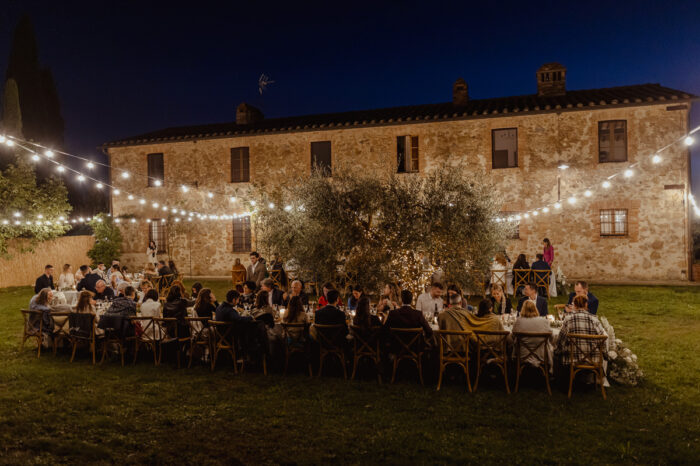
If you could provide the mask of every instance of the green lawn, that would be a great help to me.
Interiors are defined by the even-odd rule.
[[[639,387],[610,387],[607,402],[596,392],[579,392],[570,400],[557,391],[550,398],[539,384],[531,384],[510,397],[496,384],[480,386],[478,393],[466,393],[460,382],[449,382],[437,393],[433,384],[424,388],[408,376],[395,385],[379,385],[369,376],[360,381],[347,382],[337,377],[309,378],[300,372],[289,376],[257,374],[234,375],[227,367],[212,373],[204,367],[177,370],[168,363],[156,368],[145,361],[122,368],[115,361],[94,367],[83,357],[71,364],[66,356],[47,353],[38,359],[29,347],[20,353],[21,316],[18,309],[25,307],[32,293],[29,288],[0,289],[0,463],[243,463],[402,463],[417,464],[482,462],[491,463],[696,463],[700,460],[700,291],[696,288],[643,287],[597,287],[593,290],[601,302],[601,313],[609,318],[617,333],[637,355],[647,378]],[[209,283],[222,298],[226,282]]]

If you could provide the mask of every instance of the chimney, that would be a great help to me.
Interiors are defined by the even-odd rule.
[[[469,99],[468,92],[468,86],[466,82],[463,78],[458,78],[453,85],[453,105],[459,106],[463,106],[467,104]]]
[[[548,63],[543,65],[537,70],[536,74],[538,89],[538,96],[558,96],[565,95],[566,91],[566,68],[562,65],[558,63]]]
[[[259,121],[263,119],[264,117],[263,113],[258,109],[244,102],[243,102],[237,107],[236,114],[236,124],[242,125],[254,123]]]

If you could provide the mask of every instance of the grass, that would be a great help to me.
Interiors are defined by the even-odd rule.
[[[252,374],[234,375],[227,367],[212,373],[204,367],[178,370],[167,364],[155,368],[145,361],[122,368],[114,362],[94,367],[84,357],[71,364],[65,355],[44,354],[39,360],[31,350],[18,351],[22,325],[19,309],[26,306],[31,295],[30,288],[0,289],[0,456],[0,463],[101,463],[234,464],[385,463],[420,464],[481,462],[488,463],[697,463],[700,454],[700,293],[694,288],[649,287],[595,287],[602,311],[614,326],[618,337],[629,343],[637,355],[647,378],[639,387],[611,386],[607,402],[596,392],[576,392],[571,400],[557,391],[550,398],[537,382],[508,397],[498,384],[480,386],[478,393],[468,394],[459,380],[446,384],[439,393],[430,384],[423,388],[409,376],[395,385],[379,385],[368,376],[363,381],[347,382],[335,376],[310,379],[301,372],[289,376]],[[226,282],[211,282],[218,296],[223,298]]]

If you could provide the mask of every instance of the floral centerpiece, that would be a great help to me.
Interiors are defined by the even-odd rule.
[[[557,291],[558,295],[562,296],[566,296],[570,293],[569,288],[567,281],[567,277],[564,275],[559,266],[557,266],[555,277]]]
[[[643,377],[643,373],[638,364],[638,358],[622,340],[615,337],[614,329],[607,319],[601,315],[599,320],[607,333],[610,341],[608,356],[609,362],[607,375],[609,379],[623,385],[637,385]]]

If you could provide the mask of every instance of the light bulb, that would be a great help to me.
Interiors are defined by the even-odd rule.
[[[125,179],[127,179],[131,176],[130,175],[128,171],[125,171],[121,173],[121,177]]]
[[[0,143],[4,143],[6,139],[7,138],[3,135],[0,135]]]
[[[592,193],[590,190],[586,190],[584,194],[585,197],[591,197]]]
[[[529,213],[526,213],[522,216],[524,216],[524,218],[529,218]]]
[[[652,161],[655,165],[656,164],[660,163],[662,159],[660,155],[656,154],[652,157]]]
[[[19,212],[15,212],[14,211],[13,216],[17,218],[21,217],[21,213]]]
[[[96,186],[97,189],[101,189],[103,188],[103,184],[101,183],[97,183]]]
[[[535,211],[533,211],[533,216],[537,216],[539,213],[537,210]]]
[[[250,203],[253,207],[254,206],[256,205],[256,201],[252,200],[251,199]]]
[[[163,206],[162,209],[163,211],[167,211],[168,210],[167,206]]]
[[[159,206],[160,205],[156,202],[155,201],[152,205],[153,208],[158,208]]]
[[[632,177],[634,173],[632,169],[627,169],[624,171],[624,175],[627,179],[628,178]]]
[[[556,209],[560,209],[561,208],[561,204],[562,203],[558,202],[554,204],[554,206]]]
[[[15,145],[15,144],[12,140],[8,139],[5,142],[8,147],[11,147]]]
[[[85,181],[85,177],[82,175],[80,175],[77,177],[78,181]]]
[[[34,161],[39,161],[39,159],[40,159],[38,155],[34,154],[35,155],[32,155],[31,159]]]
[[[46,150],[44,154],[48,157],[51,158],[54,156],[54,152],[50,150]]]
[[[59,173],[63,173],[65,170],[65,168],[63,166],[59,165],[57,166],[57,170]]]
[[[118,189],[113,189],[113,193],[114,195],[118,195],[120,194],[120,190]]]
[[[163,183],[159,180],[155,180],[154,183],[154,184],[156,187],[160,187],[162,184]]]
[[[89,169],[93,169],[95,165],[94,164],[93,162],[88,162],[87,164],[87,168]]]
[[[544,213],[548,213],[550,209],[548,208],[550,207],[545,207],[542,209]]]
[[[573,196],[569,198],[568,199],[568,203],[573,205],[574,204],[576,203],[577,199]]]
[[[175,222],[180,222],[180,218],[178,217],[176,217],[175,220]]]
[[[138,204],[145,205],[146,201],[145,199],[140,199],[139,202],[140,203]]]
[[[611,185],[610,181],[607,180],[602,183],[602,185],[605,189],[606,187],[606,189],[611,187]]]
[[[284,210],[288,212],[292,210],[292,206],[290,205],[286,205],[288,206],[285,206]]]
[[[189,189],[186,185],[182,185],[181,188],[183,192],[187,193],[189,190]]]
[[[130,221],[132,223],[136,223],[136,219],[135,218],[131,218]]]
[[[236,201],[236,197],[232,196],[229,198],[230,202],[234,202]]]
[[[133,200],[134,198],[135,197],[131,194],[130,194],[127,196],[128,200]]]
[[[42,219],[43,219],[43,215],[41,214],[40,213],[37,217],[37,218]]]
[[[268,204],[268,206],[271,210],[272,209],[275,207],[274,202],[273,204],[272,202]]]
[[[688,146],[692,145],[694,143],[694,139],[693,137],[689,135],[684,140],[685,145]]]

